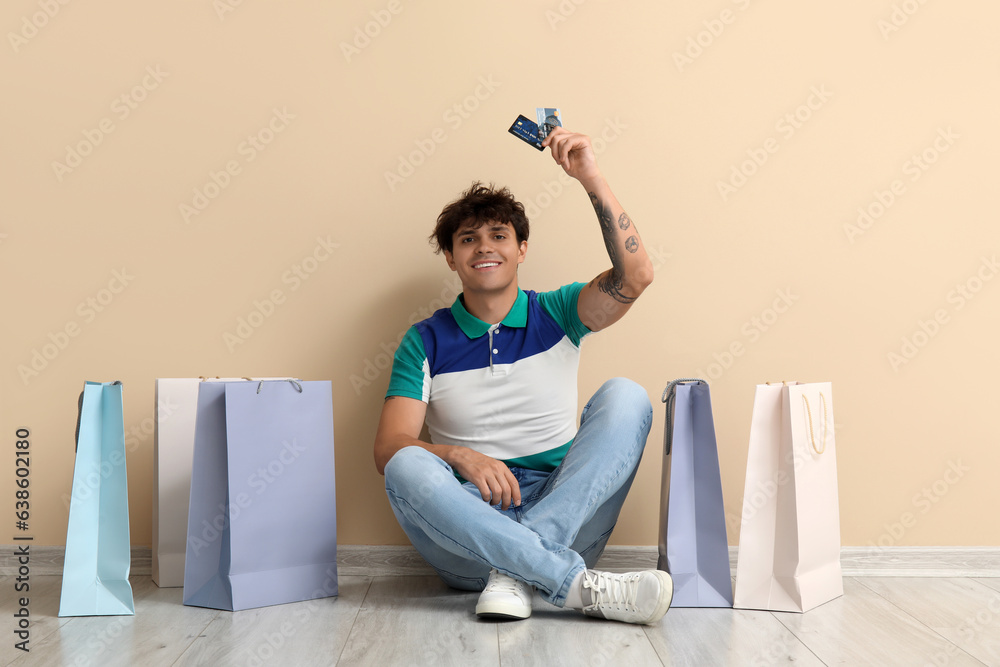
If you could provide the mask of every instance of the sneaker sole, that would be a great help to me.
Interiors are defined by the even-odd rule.
[[[476,605],[476,614],[479,618],[498,620],[520,620],[528,618],[531,614],[531,607],[526,608],[514,605],[507,605],[495,603],[485,603]]]
[[[654,570],[655,575],[659,580],[662,586],[669,588],[669,592],[665,604],[661,604],[655,611],[652,617],[644,624],[651,624],[656,622],[662,618],[668,611],[672,602],[673,590],[672,579],[669,574],[660,570]]]

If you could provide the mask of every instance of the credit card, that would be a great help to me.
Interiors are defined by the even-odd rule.
[[[544,140],[552,128],[563,125],[562,121],[561,110],[558,108],[536,108],[536,118],[538,129],[538,134],[540,139]]]
[[[520,114],[510,127],[508,131],[512,134],[540,151],[544,150],[541,144],[541,140],[538,135],[538,125],[533,121]]]

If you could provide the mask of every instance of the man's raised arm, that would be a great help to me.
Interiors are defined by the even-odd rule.
[[[600,274],[581,290],[578,303],[578,311],[582,322],[594,332],[609,326],[621,318],[653,279],[653,267],[635,226],[614,195],[597,166],[590,140],[586,135],[569,132],[559,126],[550,132],[543,144],[549,147],[553,157],[568,174],[579,181],[586,190],[597,215],[612,267]]]

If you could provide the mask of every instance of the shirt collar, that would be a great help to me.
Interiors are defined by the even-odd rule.
[[[468,312],[462,302],[460,294],[451,307],[451,313],[466,336],[472,339],[485,335],[492,325],[479,319]],[[526,326],[528,297],[525,292],[519,288],[518,294],[512,307],[501,323],[504,326],[522,328]]]

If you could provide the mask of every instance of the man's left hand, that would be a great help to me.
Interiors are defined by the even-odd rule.
[[[601,178],[601,173],[597,165],[595,156],[590,139],[587,135],[571,132],[562,127],[554,127],[541,145],[549,147],[553,158],[570,176],[584,183]]]

